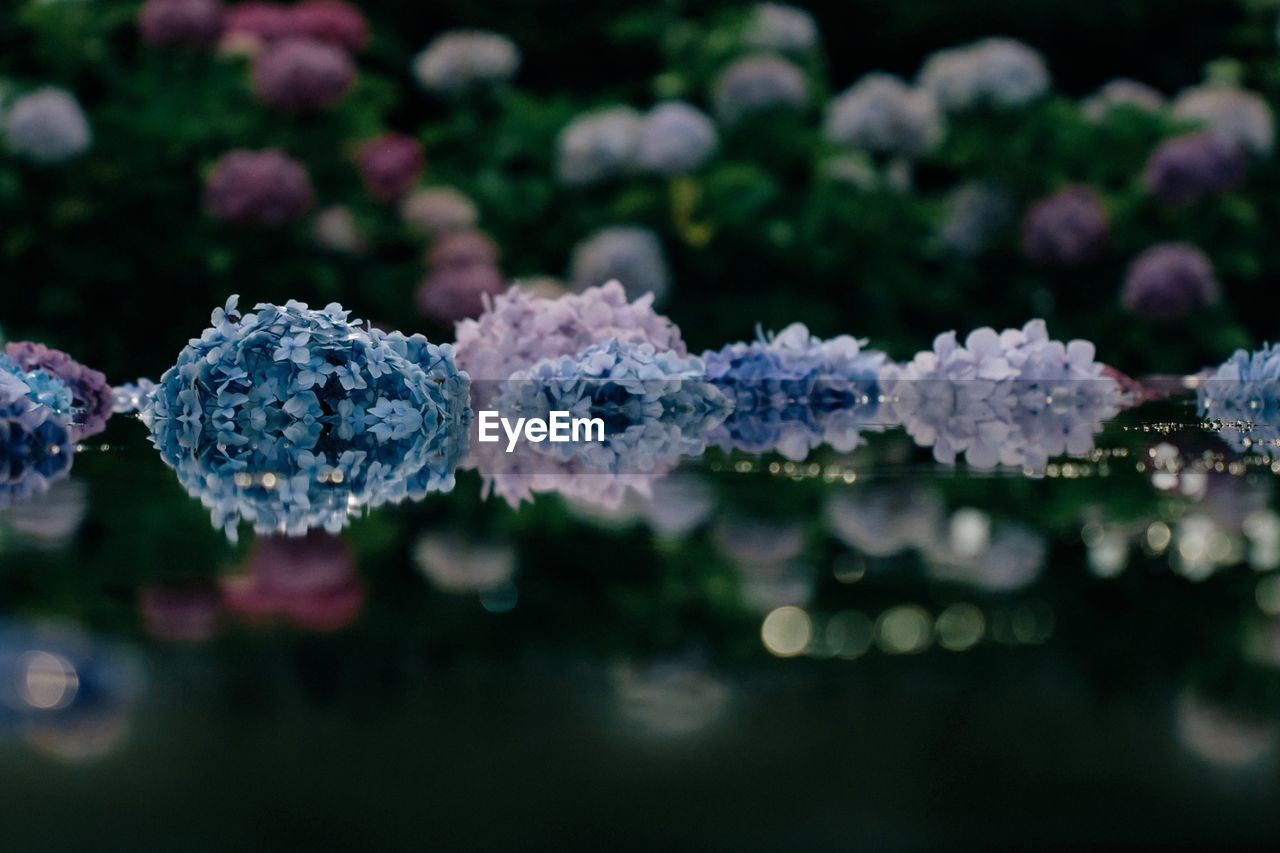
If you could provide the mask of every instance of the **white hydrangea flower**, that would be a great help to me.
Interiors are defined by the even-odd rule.
[[[620,282],[630,299],[651,293],[655,300],[661,300],[670,288],[671,275],[660,240],[652,230],[638,226],[612,226],[599,229],[577,245],[572,252],[570,279],[576,289],[581,290],[615,280]]]
[[[717,145],[717,133],[711,118],[686,102],[672,101],[655,106],[644,118],[640,129],[636,161],[641,168],[660,174],[678,174],[693,171],[705,162]]]
[[[998,107],[1013,107],[1025,104],[1043,95],[1049,89],[1050,77],[1042,55],[1021,42],[1006,38],[989,38],[967,45],[938,51],[926,61],[918,77],[919,84],[933,93],[944,110],[949,112],[965,110],[986,103]]]
[[[872,72],[834,99],[829,106],[825,128],[826,137],[835,142],[851,145],[874,151],[918,156],[934,148],[942,137],[944,126],[943,116],[933,93],[925,89],[911,87],[895,76]]]
[[[774,109],[797,109],[804,106],[808,98],[808,81],[800,68],[777,54],[757,53],[742,58],[731,64],[720,73],[713,84],[712,99],[717,117],[726,124],[733,124],[752,114]]]
[[[460,94],[471,88],[505,82],[512,78],[520,65],[521,57],[519,49],[508,37],[497,33],[475,30],[456,30],[439,35],[413,59],[413,72],[419,83],[429,91],[451,96]]]
[[[413,559],[418,569],[440,590],[450,593],[484,593],[504,587],[510,583],[515,573],[516,557],[514,549],[509,545],[492,545],[469,541],[454,533],[426,533],[414,544]]]
[[[52,87],[45,87],[15,99],[4,116],[3,126],[9,147],[16,152],[33,160],[44,163],[57,163],[71,159],[85,152],[91,145],[92,135],[88,120],[74,96],[65,90]]]
[[[1108,82],[1095,93],[1080,102],[1081,113],[1090,121],[1099,122],[1114,108],[1121,106],[1131,106],[1149,112],[1158,112],[1165,107],[1165,98],[1159,91],[1144,83],[1126,78],[1119,78]]]
[[[793,6],[776,3],[760,3],[753,8],[742,38],[742,44],[753,49],[800,53],[811,51],[817,47],[819,34],[816,22],[809,12]]]
[[[622,174],[634,164],[641,134],[642,118],[638,112],[628,107],[617,106],[586,113],[576,118],[561,130],[557,140],[558,174],[563,183],[574,185],[589,184]]]
[[[1173,111],[1176,118],[1203,124],[1216,136],[1251,153],[1260,155],[1270,152],[1274,144],[1274,121],[1271,108],[1261,96],[1254,92],[1227,85],[1206,84],[1183,90],[1174,100]]]

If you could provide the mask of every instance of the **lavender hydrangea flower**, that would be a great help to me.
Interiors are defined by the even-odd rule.
[[[628,107],[610,107],[581,115],[564,127],[557,137],[557,172],[560,180],[569,185],[585,185],[621,175],[634,163],[640,140],[642,121],[639,113]]]
[[[1197,401],[1200,414],[1205,420],[1221,422],[1224,426],[1218,433],[1232,447],[1241,452],[1257,447],[1280,447],[1280,345],[1267,344],[1255,351],[1237,350],[1227,361],[1203,373],[1197,388]]]
[[[751,115],[772,110],[801,108],[808,102],[808,81],[800,68],[782,57],[771,53],[756,53],[744,57],[729,65],[718,75],[713,84],[712,93],[715,115],[725,124],[732,125]]]
[[[951,252],[962,257],[974,257],[989,247],[1012,222],[1014,207],[1008,194],[998,188],[979,183],[966,183],[954,190],[947,196],[945,216],[939,232],[943,245]]]
[[[818,28],[812,15],[804,10],[793,6],[776,3],[761,3],[753,7],[741,40],[744,46],[757,50],[802,53],[814,50],[818,44]]]
[[[354,54],[360,52],[368,41],[369,27],[364,15],[355,7],[340,0],[303,0],[288,9],[290,33],[338,46]]]
[[[452,187],[430,187],[412,191],[402,199],[399,210],[402,219],[408,224],[429,236],[437,237],[451,232],[468,230],[474,227],[479,217],[477,208],[469,197]]]
[[[1158,320],[1176,320],[1186,318],[1193,310],[1217,301],[1219,290],[1211,262],[1198,248],[1184,243],[1167,243],[1154,246],[1144,251],[1130,264],[1121,293],[1121,301],[1126,309],[1135,315]]]
[[[267,105],[289,112],[314,112],[333,106],[346,96],[355,79],[356,69],[350,55],[340,47],[313,39],[290,37],[271,44],[255,58],[252,69],[252,81],[255,94]]]
[[[356,155],[356,162],[366,189],[376,198],[386,201],[398,200],[418,181],[424,167],[425,160],[422,147],[418,141],[404,134],[389,133],[360,145]]]
[[[45,492],[51,483],[68,475],[74,453],[74,440],[64,420],[47,406],[38,405],[25,397],[6,400],[0,392],[0,508]]]
[[[52,87],[43,87],[13,100],[3,118],[3,129],[9,148],[15,152],[36,162],[48,164],[61,163],[83,154],[91,145],[92,135],[88,121],[76,98],[68,91]]]
[[[871,151],[919,156],[933,149],[943,137],[944,119],[933,93],[925,89],[911,87],[898,78],[888,74],[871,73],[831,101],[829,105],[825,127],[825,136],[833,142],[860,147]]]
[[[1207,84],[1183,90],[1174,100],[1173,113],[1176,118],[1205,125],[1208,130],[1227,144],[1239,147],[1252,154],[1261,155],[1271,152],[1274,142],[1274,122],[1271,108],[1261,96],[1251,91],[1218,84]]]
[[[507,282],[500,269],[490,264],[472,264],[461,266],[446,266],[433,270],[420,284],[415,299],[420,312],[425,316],[443,325],[451,325],[461,321],[479,316],[485,309],[485,300],[501,293],[507,286]]]
[[[1081,101],[1080,107],[1083,115],[1092,122],[1100,122],[1114,109],[1121,107],[1129,107],[1152,113],[1160,111],[1165,105],[1165,97],[1157,90],[1143,82],[1122,78],[1118,78],[1103,85],[1097,92]]]
[[[652,293],[656,300],[661,300],[670,288],[670,273],[660,240],[652,230],[638,226],[613,226],[599,229],[574,247],[571,260],[570,280],[578,291],[614,280],[620,281],[629,298]]]
[[[457,325],[457,356],[459,364],[477,381],[489,385],[507,379],[514,373],[544,359],[576,355],[589,347],[615,338],[624,343],[649,343],[657,350],[670,350],[681,356],[687,353],[678,328],[666,317],[654,312],[652,294],[629,302],[622,286],[615,281],[574,294],[567,294],[554,299],[536,296],[514,286],[486,303],[486,310],[475,320],[466,320]]]
[[[64,352],[31,342],[10,342],[5,349],[5,355],[25,371],[43,373],[63,384],[70,391],[74,413],[70,419],[70,427],[75,438],[84,438],[102,432],[113,411],[113,395],[104,375],[81,364]]]
[[[427,255],[428,262],[433,268],[450,267],[456,268],[477,265],[497,265],[501,254],[496,243],[488,236],[482,232],[474,230],[446,234],[434,244]]]
[[[352,211],[344,205],[332,205],[317,213],[312,228],[314,238],[317,244],[330,251],[345,254],[360,254],[368,248],[368,239],[359,226]]]
[[[223,21],[224,34],[220,50],[235,52],[242,51],[252,54],[258,52],[269,43],[293,34],[293,19],[289,8],[277,3],[261,2],[243,2],[227,8]]]
[[[1195,133],[1174,138],[1161,143],[1150,155],[1143,172],[1143,183],[1152,194],[1164,201],[1172,203],[1187,203],[1206,195],[1224,192],[1234,188],[1242,181],[1247,167],[1246,156],[1243,150],[1227,143],[1211,133]]]
[[[1043,56],[1022,42],[1006,38],[988,38],[971,44],[938,51],[927,60],[919,73],[918,84],[932,92],[943,109],[949,112],[961,111],[984,105],[1006,108],[1021,106],[1038,98],[1048,90],[1050,78]]]
[[[205,46],[214,44],[222,33],[224,7],[220,0],[147,0],[139,12],[138,23],[143,40],[156,45],[183,44]]]
[[[230,222],[268,226],[280,226],[301,218],[312,204],[313,194],[309,176],[304,166],[281,151],[275,150],[254,151],[239,149],[224,154],[216,163],[207,182],[205,192],[205,207],[213,217]]]
[[[1033,320],[1021,328],[998,333],[989,328],[974,330],[961,346],[953,331],[937,336],[932,350],[919,353],[910,363],[886,365],[879,376],[890,421],[902,424],[918,445],[932,448],[935,460],[951,466],[962,454],[971,467],[985,469],[1000,465],[1017,466],[1031,474],[1041,473],[1050,458],[1064,454],[1076,456],[1089,452],[1102,421],[1120,411],[1126,400],[1119,385],[1094,358],[1096,349],[1088,341],[1061,342],[1049,339],[1043,320]]]
[[[644,118],[639,131],[636,161],[640,167],[654,173],[666,175],[686,173],[698,169],[710,156],[717,144],[717,133],[711,119],[698,109],[684,102],[672,101],[655,106]]]
[[[1039,201],[1027,212],[1023,224],[1022,243],[1024,254],[1035,263],[1068,267],[1081,265],[1097,258],[1106,247],[1109,226],[1107,217],[1100,200],[1090,188],[1082,186],[1070,186]]]
[[[498,33],[476,30],[455,30],[438,35],[413,61],[413,72],[421,86],[429,91],[455,97],[473,89],[507,82],[514,76],[521,62],[520,50],[510,39]]]
[[[282,307],[260,303],[253,313],[241,314],[234,296],[212,314],[212,326],[189,344],[145,400],[141,414],[164,461],[175,469],[185,489],[212,510],[215,524],[233,538],[241,519],[252,523],[257,531],[299,535],[312,528],[341,529],[358,509],[452,488],[454,467],[465,451],[465,430],[469,413],[469,377],[456,368],[452,347],[359,325],[336,303],[317,311],[293,300]]]

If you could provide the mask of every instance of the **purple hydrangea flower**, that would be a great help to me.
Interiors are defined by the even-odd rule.
[[[73,435],[79,439],[102,432],[113,411],[113,395],[104,375],[81,364],[64,352],[31,342],[11,342],[5,346],[5,354],[23,369],[29,371],[41,371],[59,380],[70,390],[76,413],[70,422]]]
[[[709,158],[717,143],[717,133],[711,119],[698,109],[684,102],[672,101],[655,106],[645,117],[640,127],[636,161],[640,167],[658,174],[669,175],[695,171]]]
[[[725,68],[715,79],[712,89],[712,99],[717,117],[726,124],[735,124],[747,116],[769,110],[802,108],[808,101],[808,82],[803,71],[797,66],[780,56],[772,53],[758,53],[743,57]]]
[[[911,87],[895,76],[873,72],[833,99],[828,108],[825,130],[828,139],[841,144],[852,145],[872,151],[918,156],[932,150],[943,137],[944,120],[934,95],[926,89]]]
[[[742,45],[758,50],[802,53],[816,49],[818,42],[818,29],[813,16],[808,12],[797,7],[778,3],[760,3],[753,8],[742,36]]]
[[[651,293],[659,301],[665,296],[670,286],[670,273],[660,239],[651,229],[638,226],[613,226],[599,229],[574,247],[572,254],[570,278],[575,288],[579,290],[618,280],[630,298]]]
[[[1148,85],[1134,80],[1120,78],[1108,82],[1095,93],[1082,101],[1080,105],[1082,114],[1090,121],[1101,122],[1112,109],[1123,106],[1135,108],[1148,112],[1157,112],[1165,107],[1165,98],[1159,91]]]
[[[1107,243],[1109,226],[1106,214],[1097,195],[1087,186],[1070,186],[1038,202],[1026,213],[1023,225],[1023,251],[1028,258],[1042,265],[1074,266],[1089,262],[1101,254]]]
[[[1193,201],[1205,195],[1224,192],[1234,188],[1242,181],[1247,167],[1246,156],[1243,150],[1223,141],[1212,133],[1196,133],[1173,138],[1162,143],[1150,154],[1143,173],[1143,183],[1151,193],[1166,202],[1181,203]]]
[[[687,353],[679,330],[670,320],[654,311],[652,295],[645,295],[630,303],[621,285],[616,281],[575,294],[567,294],[553,299],[536,296],[514,286],[486,303],[486,310],[475,320],[462,321],[457,328],[457,350],[459,363],[477,381],[490,383],[505,380],[515,372],[544,359],[562,356],[575,356],[591,345],[614,339],[626,342],[649,343],[659,350],[670,350],[682,355]]]
[[[220,0],[147,0],[139,12],[138,23],[142,38],[149,43],[161,45],[174,44],[213,45],[222,33],[224,8]]]
[[[1003,108],[1020,106],[1038,98],[1048,90],[1050,78],[1043,56],[1022,42],[1006,38],[989,38],[967,45],[938,51],[927,60],[919,73],[918,82],[924,88],[932,92],[943,109],[949,112],[966,110],[983,104]]]
[[[557,173],[562,182],[572,185],[585,185],[618,176],[633,165],[640,140],[642,121],[639,113],[628,107],[611,107],[581,115],[564,127],[557,137]]]
[[[362,50],[368,40],[369,28],[365,17],[357,8],[340,0],[303,0],[288,9],[289,31],[293,34],[338,46],[354,54]]]
[[[356,75],[355,65],[348,53],[340,47],[313,39],[290,37],[271,44],[255,58],[252,70],[252,80],[255,93],[267,105],[290,112],[311,112],[331,107],[343,99],[351,88]]]
[[[520,65],[521,55],[516,45],[504,35],[486,31],[458,30],[440,34],[416,56],[413,63],[414,74],[424,89],[444,95],[456,96],[476,88],[507,82],[514,76]]]
[[[293,21],[289,8],[277,3],[263,2],[243,2],[226,9],[223,21],[224,36],[223,43],[229,47],[234,44],[245,45],[251,53],[260,50],[268,43],[293,34]]]
[[[1167,243],[1154,246],[1141,253],[1129,266],[1121,293],[1121,300],[1125,308],[1135,315],[1158,320],[1177,320],[1186,318],[1194,310],[1217,300],[1219,289],[1211,263],[1204,253],[1195,247],[1184,243]]]
[[[507,282],[500,269],[492,264],[472,264],[461,266],[447,266],[432,270],[420,285],[416,296],[417,306],[423,315],[445,325],[451,325],[459,321],[479,316],[485,310],[485,299],[498,295],[506,288]]]
[[[404,197],[400,204],[400,215],[405,222],[428,235],[436,237],[453,232],[467,230],[474,227],[479,217],[478,209],[469,197],[452,187],[431,187],[414,190]]]
[[[92,135],[88,121],[76,98],[64,89],[45,87],[16,98],[3,116],[3,129],[9,149],[38,163],[59,163],[76,157],[88,150],[92,141]]]
[[[293,222],[304,215],[313,201],[313,192],[307,171],[303,165],[279,150],[250,151],[236,150],[223,155],[217,162],[206,184],[205,207],[214,218],[236,223],[275,226]]]
[[[1254,92],[1220,84],[1208,84],[1183,90],[1172,103],[1175,118],[1199,123],[1227,144],[1236,146],[1250,153],[1260,155],[1270,152],[1274,143],[1274,124],[1272,111],[1264,98]]]
[[[356,155],[356,160],[364,185],[371,195],[385,201],[392,201],[401,197],[417,182],[424,168],[425,159],[422,147],[415,139],[399,133],[390,133],[361,145]]]

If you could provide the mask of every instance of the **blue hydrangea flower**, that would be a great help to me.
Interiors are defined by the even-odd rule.
[[[140,410],[154,443],[190,494],[200,497],[232,539],[241,520],[250,521],[259,532],[303,533],[315,527],[338,531],[358,509],[451,489],[455,464],[465,453],[465,432],[469,417],[469,377],[455,366],[452,347],[358,325],[336,303],[317,311],[293,300],[282,307],[262,303],[243,316],[234,297],[214,312],[211,327],[184,349],[177,362],[149,392],[126,389],[123,396],[145,393]]]
[[[47,407],[60,416],[67,417],[75,413],[72,391],[63,381],[43,370],[26,371],[5,354],[0,352],[0,404],[20,397],[26,397],[36,404]]]
[[[1197,392],[1199,413],[1207,420],[1222,422],[1225,426],[1219,433],[1226,442],[1241,452],[1257,445],[1280,446],[1280,345],[1267,344],[1252,353],[1242,349],[1235,352],[1227,361],[1203,374]]]
[[[74,442],[66,420],[47,406],[37,405],[25,396],[0,401],[0,508],[46,491],[51,483],[68,475],[74,454]]]

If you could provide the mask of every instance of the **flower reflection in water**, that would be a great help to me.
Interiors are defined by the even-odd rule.
[[[435,587],[447,593],[488,593],[511,586],[516,569],[516,553],[512,546],[504,544],[489,545],[469,540],[457,535],[448,533],[428,533],[421,536],[413,548],[413,558],[416,565]]]
[[[650,482],[647,497],[634,490],[628,490],[619,506],[607,506],[575,498],[568,498],[569,508],[582,518],[607,526],[619,527],[638,522],[645,523],[656,535],[677,538],[687,535],[703,524],[715,509],[715,500],[707,481],[693,473],[676,472],[670,476]]]
[[[205,642],[217,633],[223,606],[222,595],[216,584],[207,583],[188,586],[151,586],[141,589],[139,602],[144,628],[151,637],[169,642]]]
[[[1176,726],[1179,740],[1188,751],[1204,761],[1225,769],[1244,769],[1275,751],[1276,731],[1274,722],[1260,715],[1233,709],[1189,688],[1178,698],[1176,709]]]
[[[614,666],[609,673],[618,716],[622,722],[648,734],[670,737],[685,737],[706,729],[722,717],[733,699],[730,685],[699,664],[678,660],[668,660],[647,664],[625,663]]]
[[[73,762],[96,758],[113,750],[128,733],[130,717],[141,696],[143,685],[142,668],[129,650],[98,640],[69,627],[13,621],[0,624],[0,735],[12,731],[45,754]]]
[[[51,484],[67,476],[70,469],[74,452],[74,442],[68,423],[46,406],[35,404],[24,397],[0,405],[0,509],[48,491]]]
[[[364,602],[364,590],[355,568],[354,558],[350,547],[340,538],[321,531],[311,531],[303,537],[264,536],[255,539],[242,573],[222,580],[220,584],[224,603],[229,612],[249,622],[280,620],[300,629],[320,632],[335,631],[350,625],[360,615]]]
[[[11,532],[19,545],[51,549],[63,547],[69,543],[82,523],[87,509],[87,490],[83,483],[75,480],[63,479],[52,484],[47,491],[9,507],[0,516],[0,532]]]

